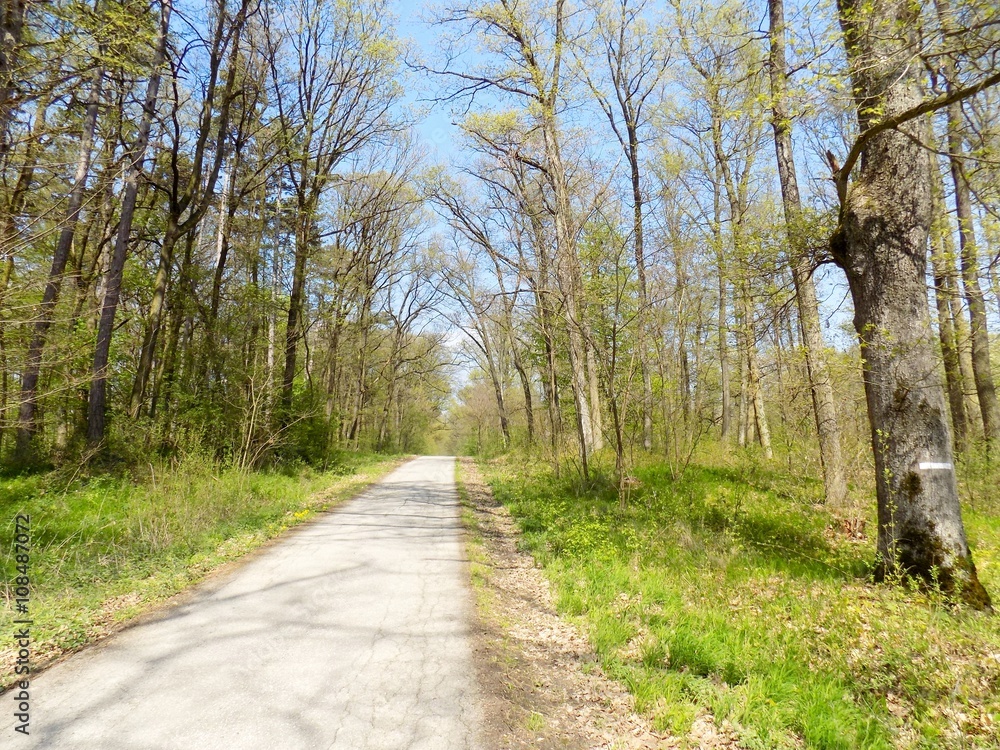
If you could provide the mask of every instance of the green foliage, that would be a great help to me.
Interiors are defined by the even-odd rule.
[[[517,518],[527,547],[541,561],[554,584],[559,610],[581,620],[606,671],[629,686],[640,708],[662,729],[683,736],[704,710],[732,726],[744,748],[786,748],[995,747],[1000,738],[992,718],[998,710],[1000,628],[993,618],[942,608],[931,595],[870,583],[874,541],[849,538],[838,532],[838,520],[817,503],[817,483],[768,469],[747,457],[740,466],[694,465],[676,481],[662,465],[652,463],[635,469],[639,485],[623,510],[608,482],[581,487],[576,479],[556,479],[549,468],[520,458],[490,461],[484,468],[495,493]],[[995,519],[972,512],[969,527],[984,584],[995,591],[1000,582],[993,564],[1000,528]]]

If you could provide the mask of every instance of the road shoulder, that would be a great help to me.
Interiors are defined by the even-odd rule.
[[[593,748],[632,750],[678,747],[676,741],[653,732],[648,722],[634,711],[632,698],[621,684],[604,676],[586,639],[573,624],[557,615],[548,583],[530,555],[518,549],[519,530],[506,508],[495,500],[472,458],[461,458],[458,484],[463,503],[463,521],[471,533],[468,548],[477,607],[473,647],[483,698],[483,711],[489,750],[528,748],[540,750],[589,750]]]

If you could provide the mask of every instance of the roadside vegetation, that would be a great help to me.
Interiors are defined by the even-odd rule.
[[[33,668],[97,639],[201,579],[225,563],[243,556],[289,528],[350,497],[395,466],[395,458],[370,454],[343,454],[324,471],[293,464],[281,470],[243,471],[221,465],[202,455],[188,456],[170,465],[149,464],[144,475],[101,475],[79,478],[60,471],[0,479],[0,541],[4,606],[0,611],[0,632],[13,632],[14,514],[29,514],[32,531],[30,566]],[[0,651],[0,690],[11,684],[15,655],[7,642]]]
[[[444,0],[417,4],[378,0],[22,2],[0,11],[0,468],[18,477],[0,481],[1,590],[9,601],[13,514],[31,513],[38,656],[69,650],[314,511],[330,475],[266,466],[328,466],[332,455],[427,452],[449,442],[457,453],[510,456],[486,467],[495,490],[521,522],[527,544],[555,580],[563,610],[583,619],[608,670],[631,686],[642,708],[679,735],[708,710],[748,747],[995,747],[999,642],[989,595],[996,596],[1000,405],[996,380],[1000,286],[1000,5],[994,0],[807,3],[656,0]],[[76,466],[142,465],[142,476],[76,476]],[[385,464],[365,457],[354,467],[366,474]]]
[[[1000,745],[1000,627],[997,618],[949,606],[935,589],[872,584],[874,503],[854,517],[834,514],[821,503],[824,488],[818,479],[795,476],[744,453],[727,459],[708,449],[676,480],[657,462],[636,466],[631,490],[622,502],[616,482],[597,471],[585,485],[570,471],[557,478],[550,465],[513,455],[481,462],[488,483],[520,524],[524,543],[547,572],[561,612],[578,620],[587,632],[605,670],[631,689],[639,710],[652,717],[655,726],[682,738],[706,711],[745,748],[992,748]],[[964,512],[982,583],[989,589],[1000,590],[1000,502],[984,491],[986,474],[968,470],[962,493],[971,499]]]

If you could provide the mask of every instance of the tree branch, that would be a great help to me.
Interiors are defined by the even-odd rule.
[[[887,130],[894,129],[918,117],[946,107],[954,103],[971,97],[995,85],[1000,83],[1000,71],[973,85],[946,93],[927,100],[912,108],[888,117],[871,126],[857,138],[841,168],[833,174],[842,206],[845,202],[849,176],[865,148],[874,137]]]

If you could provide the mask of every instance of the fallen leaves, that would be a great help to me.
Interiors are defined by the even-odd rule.
[[[503,675],[508,694],[498,703],[496,695],[486,696],[486,721],[492,735],[486,739],[495,748],[578,748],[582,750],[658,750],[680,747],[677,740],[654,731],[647,720],[635,712],[633,698],[621,684],[608,678],[600,668],[587,640],[575,626],[557,615],[548,582],[529,555],[517,549],[518,529],[506,509],[496,504],[472,460],[463,461],[464,482],[481,546],[476,553],[485,557],[487,591],[480,598],[480,613],[484,626],[478,651],[491,657],[480,660],[480,677],[487,689],[496,682],[496,671],[500,665],[517,665]],[[626,597],[623,607],[637,604]]]

